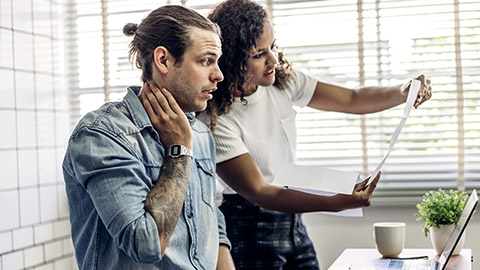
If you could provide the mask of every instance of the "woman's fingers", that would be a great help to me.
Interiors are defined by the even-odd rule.
[[[372,194],[376,187],[379,180],[381,176],[381,170],[377,175],[370,183],[367,187],[367,192],[370,194]]]
[[[422,74],[415,79],[419,80],[421,83],[421,88],[419,92],[415,103],[414,106],[416,108],[426,101],[430,99],[432,95],[432,89],[430,80],[426,78],[426,76]]]

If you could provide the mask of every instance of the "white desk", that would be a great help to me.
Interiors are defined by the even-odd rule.
[[[375,248],[363,249],[357,249],[349,248],[344,251],[328,269],[331,270],[347,270],[351,264],[358,264],[371,262],[377,260],[383,260],[382,256]],[[452,256],[449,261],[446,268],[448,270],[472,270],[472,262],[471,249],[462,249],[461,253],[456,256]],[[404,249],[402,253],[398,256],[401,258],[403,257],[424,256],[429,256],[429,259],[433,259],[437,258],[436,252],[432,249]]]

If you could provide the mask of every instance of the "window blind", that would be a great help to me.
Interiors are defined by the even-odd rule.
[[[417,200],[425,191],[439,187],[464,189],[480,187],[480,2],[472,0],[319,0],[315,1],[287,0],[258,1],[270,12],[278,45],[282,47],[295,68],[303,70],[323,81],[354,88],[361,86],[401,84],[423,73],[433,82],[433,97],[417,110],[413,110],[382,171],[382,178],[374,196],[379,201]],[[105,101],[121,99],[127,85],[140,85],[140,72],[128,62],[128,44],[131,38],[123,36],[122,29],[127,22],[138,23],[151,10],[165,4],[183,4],[206,16],[219,1],[212,0],[155,1],[110,0],[74,0],[70,7],[70,24],[71,60],[70,71],[72,96],[73,122],[86,112],[97,108]],[[391,135],[401,119],[403,104],[385,111],[362,116],[313,110],[308,108],[297,108],[298,148],[297,158],[301,163],[322,165],[327,167],[360,172],[364,177],[372,172],[387,150]]]
[[[480,33],[479,20],[480,3],[476,1],[353,1],[344,0],[340,1],[274,1],[273,15],[277,40],[297,69],[306,70],[320,80],[351,87],[400,84],[425,73],[433,82],[433,98],[417,110],[413,110],[382,171],[382,178],[374,196],[377,201],[389,202],[394,197],[408,201],[416,201],[425,191],[441,187],[447,189],[461,189],[478,187],[480,180],[480,116],[479,66],[480,56]],[[362,116],[318,111],[306,108],[298,109],[297,125],[299,137],[297,158],[303,163],[324,165],[334,168],[361,172],[364,177],[371,174],[388,149],[391,136],[402,116],[404,105],[381,112]]]

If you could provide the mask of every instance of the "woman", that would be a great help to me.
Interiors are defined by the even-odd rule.
[[[211,126],[217,146],[217,173],[226,185],[223,202],[220,207],[226,218],[227,234],[232,244],[232,256],[238,269],[319,269],[314,249],[303,224],[299,213],[317,211],[335,211],[368,206],[377,183],[379,176],[367,186],[367,179],[356,185],[352,195],[339,195],[328,197],[312,195],[272,185],[277,169],[293,158],[295,137],[295,112],[292,106],[307,106],[321,110],[360,114],[376,112],[398,105],[406,101],[409,89],[408,84],[388,87],[366,87],[354,90],[319,82],[314,78],[293,69],[276,49],[272,26],[263,7],[249,0],[228,0],[218,5],[208,17],[222,29],[222,56],[218,63],[224,75],[224,81],[219,83],[217,91],[213,92],[213,99],[209,101],[206,112],[198,114],[198,118]],[[415,103],[416,107],[429,98],[431,91],[430,82],[421,75],[422,87]]]

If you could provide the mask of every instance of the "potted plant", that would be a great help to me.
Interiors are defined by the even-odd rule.
[[[418,213],[415,214],[417,221],[425,222],[423,230],[426,237],[430,231],[432,244],[437,253],[440,254],[450,234],[460,217],[465,205],[468,196],[465,192],[461,192],[457,190],[450,190],[448,193],[440,188],[436,191],[430,191],[424,194],[421,203],[417,204]],[[453,254],[459,254],[463,246],[465,233],[464,233]]]

